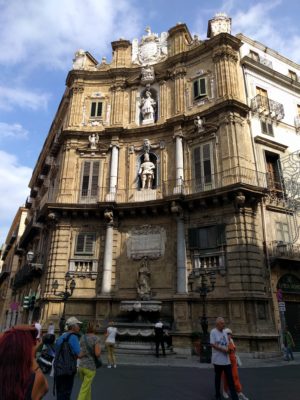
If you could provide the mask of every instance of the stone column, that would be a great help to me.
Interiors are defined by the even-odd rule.
[[[117,183],[118,177],[118,163],[119,151],[119,147],[117,144],[113,144],[111,145],[112,151],[111,160],[110,179],[110,187],[109,192],[115,194],[116,192]]]
[[[183,216],[183,212],[181,206],[176,203],[177,202],[172,202],[171,208],[171,212],[176,215],[177,229],[177,294],[185,294],[188,292],[187,287],[187,280],[186,259],[186,253],[185,232],[185,228]]]
[[[112,108],[111,113],[112,117],[111,120],[113,125],[118,125],[122,124],[123,120],[124,100],[124,92],[125,86],[124,82],[118,82],[111,87],[112,95],[113,93],[112,100]]]
[[[215,64],[216,75],[217,89],[217,97],[228,97],[230,98],[239,96],[239,90],[237,77],[238,75],[237,66],[238,56],[236,51],[231,47],[227,45],[222,45],[216,49],[213,54],[213,60]]]
[[[159,82],[159,88],[160,94],[159,98],[160,104],[159,103],[160,108],[160,112],[159,119],[161,120],[165,120],[168,116],[168,104],[167,87],[166,82],[167,81],[163,80]]]
[[[182,114],[184,113],[185,103],[185,81],[186,69],[184,68],[179,68],[174,71],[175,87],[175,94],[174,92],[175,100],[175,111],[174,109],[175,114]]]
[[[130,108],[129,123],[132,124],[136,123],[136,111],[137,93],[137,89],[136,87],[132,87],[131,89],[130,96]]]
[[[71,107],[69,121],[69,126],[79,126],[81,121],[82,121],[83,109],[83,105],[82,101],[84,89],[84,87],[80,85],[78,85],[73,87],[72,92],[72,99],[70,107]]]
[[[104,218],[106,219],[107,223],[105,243],[104,256],[103,272],[102,283],[102,287],[101,294],[108,294],[111,292],[112,278],[112,270],[113,248],[113,212],[110,210],[106,210],[104,213]]]
[[[176,182],[174,190],[176,193],[180,190],[182,189],[182,185],[184,180],[184,172],[183,151],[183,146],[181,125],[179,128],[175,128],[174,139],[175,137],[175,143],[176,153],[175,151],[176,157]]]

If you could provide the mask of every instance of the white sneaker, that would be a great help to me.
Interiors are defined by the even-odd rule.
[[[108,365],[107,368],[112,368],[112,366],[110,365]]]
[[[229,396],[225,390],[224,389],[222,394],[224,398],[225,399],[229,399]]]
[[[113,367],[116,368],[117,366],[118,365],[114,364]]]
[[[239,395],[238,396],[240,400],[250,400],[241,392],[237,394]]]

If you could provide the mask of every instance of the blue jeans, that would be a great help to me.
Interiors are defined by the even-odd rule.
[[[292,348],[290,346],[286,346],[285,349],[285,359],[289,361],[290,360],[294,360],[293,351],[292,353]]]

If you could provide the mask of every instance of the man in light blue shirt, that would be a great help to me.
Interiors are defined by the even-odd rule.
[[[212,347],[212,364],[214,365],[215,375],[215,380],[216,400],[221,400],[220,385],[221,387],[221,375],[223,371],[227,379],[228,385],[231,395],[231,400],[239,400],[238,396],[235,389],[232,375],[230,359],[229,360],[228,340],[227,335],[224,331],[225,323],[224,319],[221,317],[216,318],[216,328],[212,329],[210,335],[210,343]]]

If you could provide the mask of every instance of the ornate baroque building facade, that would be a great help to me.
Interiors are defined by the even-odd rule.
[[[270,139],[258,124],[263,120],[263,129],[272,129],[267,125],[280,124],[282,119],[256,113],[250,70],[255,76],[264,74],[259,70],[260,65],[243,53],[247,37],[231,35],[231,19],[223,15],[218,15],[208,23],[208,40],[192,38],[186,24],[178,24],[160,36],[148,29],[142,39],[131,42],[121,39],[112,43],[113,56],[110,64],[103,58],[100,64],[87,52],[81,50],[76,53],[72,70],[68,74],[65,92],[34,170],[30,184],[28,223],[19,244],[23,251],[23,260],[14,280],[15,293],[20,299],[31,291],[37,296],[35,307],[40,313],[42,321],[59,321],[63,308],[62,302],[53,293],[52,284],[56,279],[62,292],[67,271],[75,279],[76,287],[66,306],[66,314],[86,320],[95,320],[101,329],[110,318],[125,324],[133,313],[144,307],[150,321],[159,315],[171,325],[175,347],[189,348],[191,333],[199,330],[202,305],[195,281],[189,279],[193,271],[216,274],[215,288],[207,297],[207,313],[210,328],[217,316],[222,315],[233,330],[243,349],[247,351],[272,351],[278,349],[278,332],[277,281],[271,278],[275,267],[277,280],[284,274],[283,266],[270,253],[269,246],[279,240],[274,232],[280,230],[271,213],[289,218],[296,213],[277,204],[282,198],[282,187],[274,194],[270,162],[277,168],[277,161],[269,154],[287,151],[288,144],[278,144],[275,138]],[[34,265],[43,265],[42,275],[37,277],[28,273],[26,255],[29,250],[35,255]],[[293,88],[300,104],[298,82]],[[24,310],[22,319],[27,320],[31,311]],[[276,222],[285,223],[281,217]]]

